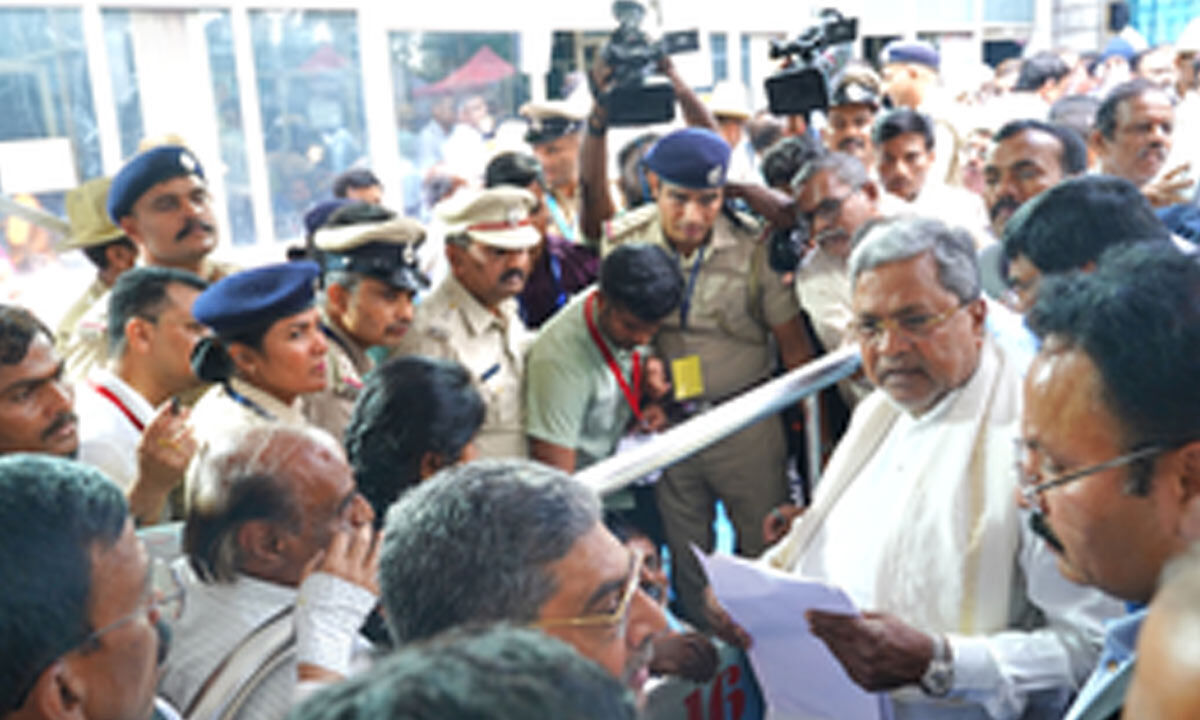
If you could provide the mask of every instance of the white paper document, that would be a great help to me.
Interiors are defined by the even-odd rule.
[[[750,634],[754,642],[748,654],[763,694],[768,718],[776,720],[887,720],[890,716],[890,701],[886,695],[867,692],[853,682],[825,643],[811,633],[805,615],[809,609],[851,614],[860,612],[841,588],[778,571],[763,564],[721,553],[707,556],[694,547],[717,598],[733,619]]]

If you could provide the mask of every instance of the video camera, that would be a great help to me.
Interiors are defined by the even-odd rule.
[[[826,71],[817,53],[825,48],[854,41],[857,37],[857,18],[844,18],[836,9],[828,8],[820,12],[820,21],[789,42],[771,42],[769,59],[791,58],[793,64],[765,80],[770,112],[777,115],[808,115],[814,109],[827,110],[829,101]]]
[[[637,0],[617,0],[613,4],[613,13],[619,25],[601,51],[606,64],[612,68],[614,87],[597,98],[606,107],[609,123],[614,126],[627,126],[669,122],[675,118],[675,93],[669,81],[655,77],[658,62],[664,55],[699,50],[699,36],[697,30],[667,33],[657,41],[651,41],[640,28],[646,10]]]

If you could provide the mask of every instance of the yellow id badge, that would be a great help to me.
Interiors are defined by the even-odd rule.
[[[672,378],[675,399],[679,401],[687,400],[704,394],[704,388],[699,355],[690,355],[673,360],[671,364]]]

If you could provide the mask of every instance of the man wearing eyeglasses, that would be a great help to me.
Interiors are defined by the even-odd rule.
[[[857,405],[850,426],[831,459],[812,504],[766,558],[773,567],[840,585],[865,613],[857,617],[809,611],[807,621],[857,683],[871,691],[890,691],[898,717],[945,718],[1056,717],[1095,660],[1101,629],[1097,615],[1108,607],[1101,595],[1066,583],[1056,571],[1052,558],[1024,527],[1012,500],[1011,441],[1018,418],[1020,391],[1017,364],[988,332],[973,243],[969,235],[932,219],[898,218],[867,227],[849,259],[854,319],[851,328],[859,343],[865,372],[878,390]]]
[[[388,623],[397,645],[421,641],[457,626],[504,621],[536,627],[566,642],[638,692],[647,678],[653,640],[666,629],[665,619],[656,602],[640,588],[642,556],[622,545],[601,522],[600,503],[594,492],[561,471],[527,460],[486,460],[449,468],[405,493],[387,512],[379,576]]]
[[[1140,244],[1114,249],[1103,257],[1095,273],[1065,275],[1047,282],[1028,320],[1044,342],[1025,382],[1020,465],[1024,503],[1033,507],[1036,530],[1054,551],[1059,570],[1071,581],[1094,586],[1141,609],[1154,596],[1163,566],[1200,537],[1200,307],[1200,266],[1195,255],[1186,255],[1168,244]],[[1119,710],[1135,663],[1134,648],[1146,610],[1140,609],[1108,626],[1099,664],[1066,717],[1074,720],[1111,717]]]
[[[136,535],[121,491],[98,471],[73,461],[44,455],[15,454],[0,458],[0,574],[6,580],[0,603],[0,717],[12,720],[74,718],[93,720],[177,720],[179,715],[155,698],[159,659],[166,653],[166,639],[161,620],[178,606],[179,594],[163,597],[153,586],[146,550]]]

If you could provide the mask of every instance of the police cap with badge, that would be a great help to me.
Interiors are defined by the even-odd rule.
[[[665,182],[688,189],[711,189],[725,186],[732,148],[718,133],[702,128],[684,128],[669,133],[654,144],[643,159],[645,167],[654,172]]]
[[[108,213],[113,222],[119,224],[121,219],[131,213],[133,206],[144,193],[156,184],[178,177],[194,175],[204,180],[204,169],[196,157],[188,148],[178,145],[161,145],[142,152],[130,159],[115,175],[108,193],[107,206]]]
[[[460,190],[435,208],[436,217],[445,225],[447,239],[465,236],[471,240],[494,247],[511,250],[529,249],[541,242],[541,235],[532,223],[530,213],[538,204],[537,198],[527,190],[511,186],[499,186],[482,190]]]
[[[830,106],[835,107],[849,105],[868,105],[877,111],[881,106],[881,95],[879,81],[873,74],[866,71],[859,71],[847,70],[837,77],[834,82],[830,100]]]
[[[430,283],[418,266],[416,252],[426,235],[424,227],[415,220],[402,217],[338,225],[339,212],[335,212],[326,225],[315,231],[314,242],[324,273],[339,271],[358,273],[384,281],[392,287],[414,293],[428,288]]]
[[[582,128],[584,115],[580,113],[568,102],[559,100],[551,100],[539,102],[527,102],[519,109],[519,113],[529,124],[523,140],[531,145],[546,143],[577,132]]]

